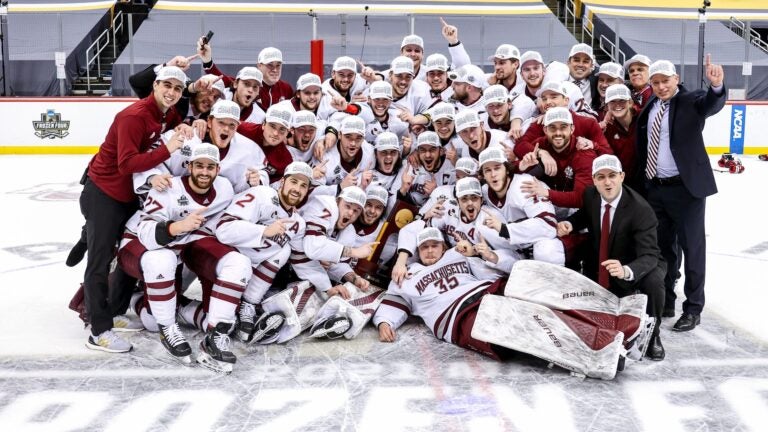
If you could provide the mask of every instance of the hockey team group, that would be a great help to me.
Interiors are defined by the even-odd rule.
[[[663,196],[677,187],[702,195],[686,183],[687,169],[675,161],[674,106],[695,97],[701,123],[723,105],[722,67],[707,62],[708,91],[678,92],[675,65],[636,54],[623,65],[608,62],[597,68],[589,45],[574,44],[566,61],[545,63],[540,53],[502,43],[491,58],[495,70],[489,74],[472,64],[455,27],[441,20],[450,58],[438,53],[425,57],[423,38],[407,35],[389,69],[380,72],[348,56],[335,59],[329,80],[310,73],[299,76],[295,88],[281,79],[283,57],[279,48],[263,48],[254,67],[244,67],[233,78],[221,72],[213,60],[213,45],[207,36],[197,41],[197,56],[178,56],[133,75],[129,81],[140,99],[117,114],[104,142],[84,173],[80,207],[86,223],[66,262],[73,267],[87,255],[84,281],[69,305],[91,328],[86,347],[118,354],[133,349],[119,331],[157,331],[162,346],[178,361],[230,373],[237,360],[232,345],[285,343],[308,329],[310,337],[353,338],[371,321],[382,342],[396,342],[398,329],[411,316],[420,317],[437,338],[500,360],[522,351],[584,376],[612,379],[627,359],[664,359],[660,336],[661,316],[674,316],[674,285],[678,256],[668,257],[667,247],[691,256],[689,233],[678,233],[677,208],[669,210],[674,228],[662,239],[654,188]],[[695,286],[689,290],[688,269],[696,263],[686,261],[686,303],[674,330],[687,331],[698,325],[703,299],[698,306]],[[195,350],[181,330],[188,325],[205,334]],[[207,73],[194,81],[185,73],[197,57]],[[202,300],[184,294],[196,279],[202,287]]]

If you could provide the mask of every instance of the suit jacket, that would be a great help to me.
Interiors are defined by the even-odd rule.
[[[610,231],[608,259],[616,259],[631,269],[634,276],[633,281],[626,281],[611,277],[609,282],[624,289],[632,289],[633,285],[659,266],[666,268],[657,243],[657,219],[652,208],[641,195],[627,186],[623,186],[621,199],[615,211]],[[601,235],[601,197],[594,185],[586,188],[583,194],[583,206],[567,219],[573,226],[573,233],[585,228],[589,231],[589,244],[592,250],[585,262],[585,273],[589,277],[597,281],[598,258]]]
[[[711,89],[705,90],[688,91],[683,87],[679,85],[679,92],[670,100],[669,113],[670,148],[683,183],[690,194],[697,198],[703,198],[716,193],[717,189],[709,158],[706,151],[702,134],[706,118],[715,114],[724,107],[726,99],[726,89],[724,85],[720,95],[716,95]],[[654,95],[648,102],[638,118],[637,137],[637,157],[636,176],[644,176],[647,159],[649,111],[657,99]],[[635,179],[636,184],[642,184],[644,177]]]

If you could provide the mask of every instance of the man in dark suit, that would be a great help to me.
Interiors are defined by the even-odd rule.
[[[592,166],[592,177],[594,184],[583,192],[583,205],[577,212],[558,224],[557,233],[560,238],[574,231],[588,230],[592,251],[585,259],[585,274],[619,297],[633,294],[638,291],[648,296],[646,313],[657,320],[645,356],[657,362],[664,359],[665,353],[659,334],[661,313],[664,303],[664,276],[666,272],[666,264],[661,257],[656,238],[657,221],[653,210],[641,195],[623,184],[625,175],[618,157],[611,155],[602,155],[594,160]]]
[[[665,281],[666,295],[663,316],[673,318],[676,296],[674,290],[678,266],[677,244],[681,246],[685,259],[685,274],[683,314],[673,327],[674,331],[690,331],[699,324],[705,298],[704,292],[706,265],[705,212],[706,197],[718,192],[702,135],[706,118],[719,112],[725,104],[726,92],[723,83],[724,75],[722,67],[711,63],[709,54],[706,60],[706,76],[712,86],[707,90],[686,91],[681,85],[673,63],[661,59],[652,64],[649,71],[651,85],[654,94],[638,118],[637,136],[638,184],[645,184],[647,200],[653,208],[659,222],[657,235],[661,252],[668,265]]]

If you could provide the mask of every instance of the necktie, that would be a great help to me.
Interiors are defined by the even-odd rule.
[[[662,120],[669,104],[669,102],[661,102],[660,107],[654,120],[652,125],[651,134],[648,144],[647,166],[645,172],[647,178],[650,179],[656,175],[657,169],[657,159],[660,140],[660,132]]]
[[[602,218],[600,244],[599,246],[598,279],[598,283],[606,289],[609,287],[609,275],[607,269],[601,264],[608,259],[608,253],[610,230],[610,212],[611,206],[607,203],[605,206],[605,210]]]
[[[585,83],[581,80],[575,80],[573,83],[578,87],[583,87],[581,86]]]

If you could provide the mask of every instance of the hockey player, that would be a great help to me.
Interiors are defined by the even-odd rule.
[[[293,114],[287,147],[292,156],[294,161],[309,162],[313,155],[313,149],[315,145],[322,145],[322,137],[318,135],[318,131],[322,129],[322,126],[318,127],[318,122],[315,115],[312,111],[304,110],[300,110]]]
[[[270,185],[275,187],[282,177],[284,169],[293,159],[287,148],[286,142],[294,111],[290,106],[276,104],[268,108],[263,124],[242,123],[237,131],[257,143],[265,155],[265,169],[269,177]]]
[[[457,142],[457,154],[461,157],[471,157],[478,160],[480,153],[486,149],[493,146],[502,147],[512,160],[514,160],[514,154],[512,153],[515,143],[511,141],[505,132],[498,130],[486,130],[482,127],[482,123],[477,112],[470,110],[465,110],[458,113],[455,117],[454,121],[456,131],[462,142]]]
[[[445,102],[449,100],[453,94],[453,90],[448,79],[447,73],[449,69],[448,59],[442,54],[436,53],[427,57],[424,67],[426,74],[425,79],[430,88],[430,94],[432,98],[432,106],[440,102]]]
[[[502,85],[507,91],[512,99],[524,93],[525,82],[521,79],[519,79],[518,68],[520,64],[520,51],[516,46],[508,44],[502,44],[497,47],[494,55],[489,58],[494,63],[494,73],[487,79],[488,85]]]
[[[416,79],[413,65],[413,61],[409,58],[400,56],[395,58],[392,62],[388,77],[393,89],[393,105],[401,112],[397,115],[402,121],[412,124],[413,117],[419,114],[424,113],[432,104],[429,87],[424,81]]]
[[[509,240],[508,247],[521,254],[530,254],[533,259],[560,265],[564,265],[565,259],[562,243],[555,237],[557,222],[553,205],[546,198],[528,197],[521,190],[523,182],[534,179],[529,174],[512,174],[512,170],[502,149],[498,147],[491,147],[480,153],[480,169],[486,184],[483,188],[485,203],[502,213],[503,219],[499,219],[492,214],[487,214],[484,224],[498,232],[501,237]]]
[[[223,81],[226,85],[225,98],[238,104],[240,108],[240,121],[250,123],[259,124],[264,121],[265,112],[256,102],[263,83],[263,74],[258,68],[252,67],[244,67],[240,69],[234,79],[230,76],[224,74],[211,62],[211,67],[205,69],[206,73],[221,76]]]
[[[292,250],[291,263],[295,272],[301,279],[311,281],[315,288],[326,296],[340,295],[345,299],[349,298],[349,291],[342,285],[333,285],[327,272],[321,262],[332,263],[337,263],[345,258],[354,258],[359,259],[367,257],[371,254],[376,242],[355,247],[342,244],[335,240],[340,232],[345,228],[356,221],[365,206],[367,196],[363,190],[355,186],[349,186],[341,191],[338,197],[323,195],[315,195],[302,207],[300,212],[306,223],[306,231],[301,250]]]
[[[348,116],[341,121],[339,140],[335,146],[326,151],[323,160],[314,160],[312,165],[317,166],[325,162],[325,179],[319,179],[322,183],[330,185],[339,184],[350,174],[355,177],[358,171],[367,170],[374,166],[375,159],[373,146],[365,140],[365,122],[359,116]]]
[[[455,190],[455,184],[438,186],[430,195],[428,200],[419,208],[419,213],[423,219],[428,219],[434,216],[441,216],[444,210],[443,206],[435,206],[437,204],[453,198]],[[455,167],[455,175],[457,183],[460,180],[467,177],[472,177],[477,178],[479,166],[477,161],[469,157],[458,158]]]
[[[456,111],[467,110],[472,110],[478,112],[478,114],[483,113],[485,109],[483,98],[483,91],[488,85],[484,72],[477,66],[469,64],[447,74],[452,81],[453,96],[448,102],[454,104]]]
[[[374,146],[376,162],[374,167],[370,185],[377,185],[383,187],[386,191],[391,191],[393,185],[396,181],[402,165],[401,152],[402,150],[397,136],[391,132],[382,132],[376,137]]]
[[[175,278],[179,255],[202,278],[213,281],[208,318],[208,333],[200,346],[201,351],[198,361],[208,367],[230,373],[236,357],[230,352],[228,335],[234,327],[234,311],[242,292],[251,276],[248,259],[231,248],[218,243],[203,227],[207,219],[211,219],[229,205],[233,195],[232,187],[226,178],[219,177],[219,149],[211,144],[202,143],[194,147],[190,160],[188,176],[172,178],[170,187],[162,192],[151,189],[141,211],[137,212],[128,222],[118,255],[118,263],[127,273],[144,281],[146,293],[152,316],[143,315],[141,319],[156,322],[162,344],[174,358],[185,363],[191,363],[191,349],[176,323],[176,299]]]
[[[416,151],[417,155],[416,160],[418,165],[404,164],[400,176],[392,187],[398,189],[398,198],[405,200],[418,206],[424,204],[436,187],[455,183],[455,176],[453,163],[446,158],[445,152],[441,146],[438,135],[434,132],[426,131],[417,136]]]
[[[597,74],[597,85],[598,97],[594,98],[591,108],[598,113],[598,121],[603,121],[607,113],[606,89],[610,86],[616,84],[624,84],[624,78],[625,74],[624,69],[621,65],[613,62],[606,62],[601,65]]]
[[[368,85],[367,81],[362,74],[357,74],[357,62],[352,58],[347,56],[337,57],[332,66],[331,77],[322,84],[322,91],[330,96],[340,96],[350,103],[355,102],[365,102],[365,97],[363,94]],[[373,80],[373,72],[370,68],[364,67],[365,76],[369,76]]]
[[[478,279],[473,263],[454,249],[448,249],[439,230],[430,226],[417,235],[418,261],[408,268],[409,277],[403,279],[401,284],[390,283],[387,294],[373,317],[381,342],[395,342],[397,330],[410,315],[419,316],[438,339],[475,351],[498,360],[508,357],[504,347],[538,356],[579,374],[602,379],[611,379],[615,376],[623,351],[622,341],[648,337],[640,330],[648,318],[644,313],[645,296],[633,296],[621,300],[572,271],[540,263],[516,265],[506,287],[504,278],[494,281]],[[587,288],[592,295],[578,298],[566,295],[574,286]],[[605,317],[619,325],[611,325],[594,318]]]
[[[236,132],[240,122],[240,108],[236,103],[226,100],[220,100],[213,107],[207,121],[207,135],[202,141],[212,143],[218,147],[221,155],[220,175],[228,179],[232,185],[236,194],[248,188],[261,184],[268,184],[268,177],[262,166],[266,157],[259,147],[251,140]],[[199,139],[185,140],[180,152],[174,153],[169,160],[150,170],[140,173],[134,174],[134,188],[137,194],[146,193],[150,187],[162,191],[170,186],[170,177],[175,176],[180,176],[186,173],[192,149],[195,144],[200,143]],[[163,142],[173,138],[170,131],[162,136]]]
[[[536,94],[544,81],[546,69],[543,59],[540,53],[536,51],[525,51],[520,58],[520,73],[521,77],[525,83],[525,89],[524,94],[532,100],[536,100]]]
[[[370,142],[374,142],[377,135],[385,131],[393,133],[400,139],[408,135],[408,129],[409,125],[398,118],[395,114],[397,110],[391,108],[391,103],[393,96],[392,87],[387,81],[376,81],[370,85],[368,92],[368,101],[367,105],[362,105],[361,117],[369,119],[366,126],[366,141]]]
[[[250,258],[253,276],[247,285],[240,304],[237,329],[237,336],[243,341],[259,340],[279,330],[282,317],[278,317],[274,320],[264,321],[270,327],[259,329],[259,334],[254,337],[257,308],[281,267],[287,263],[291,250],[301,250],[306,226],[296,207],[305,202],[312,179],[312,170],[305,162],[294,162],[286,167],[284,176],[277,191],[268,187],[260,186],[249,189],[235,197],[232,203],[224,212],[216,227],[216,236],[221,242],[236,247],[240,253]]]
[[[500,85],[492,85],[483,91],[483,97],[486,111],[484,129],[488,130],[495,129],[505,131],[513,139],[522,135],[523,131],[523,123],[532,117],[536,110],[535,103],[523,94],[517,95],[513,101],[505,88]]]
[[[257,67],[262,73],[264,78],[262,86],[259,93],[258,104],[261,109],[266,111],[273,105],[287,99],[290,99],[294,92],[289,83],[281,79],[283,60],[282,53],[279,49],[272,47],[267,47],[260,51],[257,58]]]

